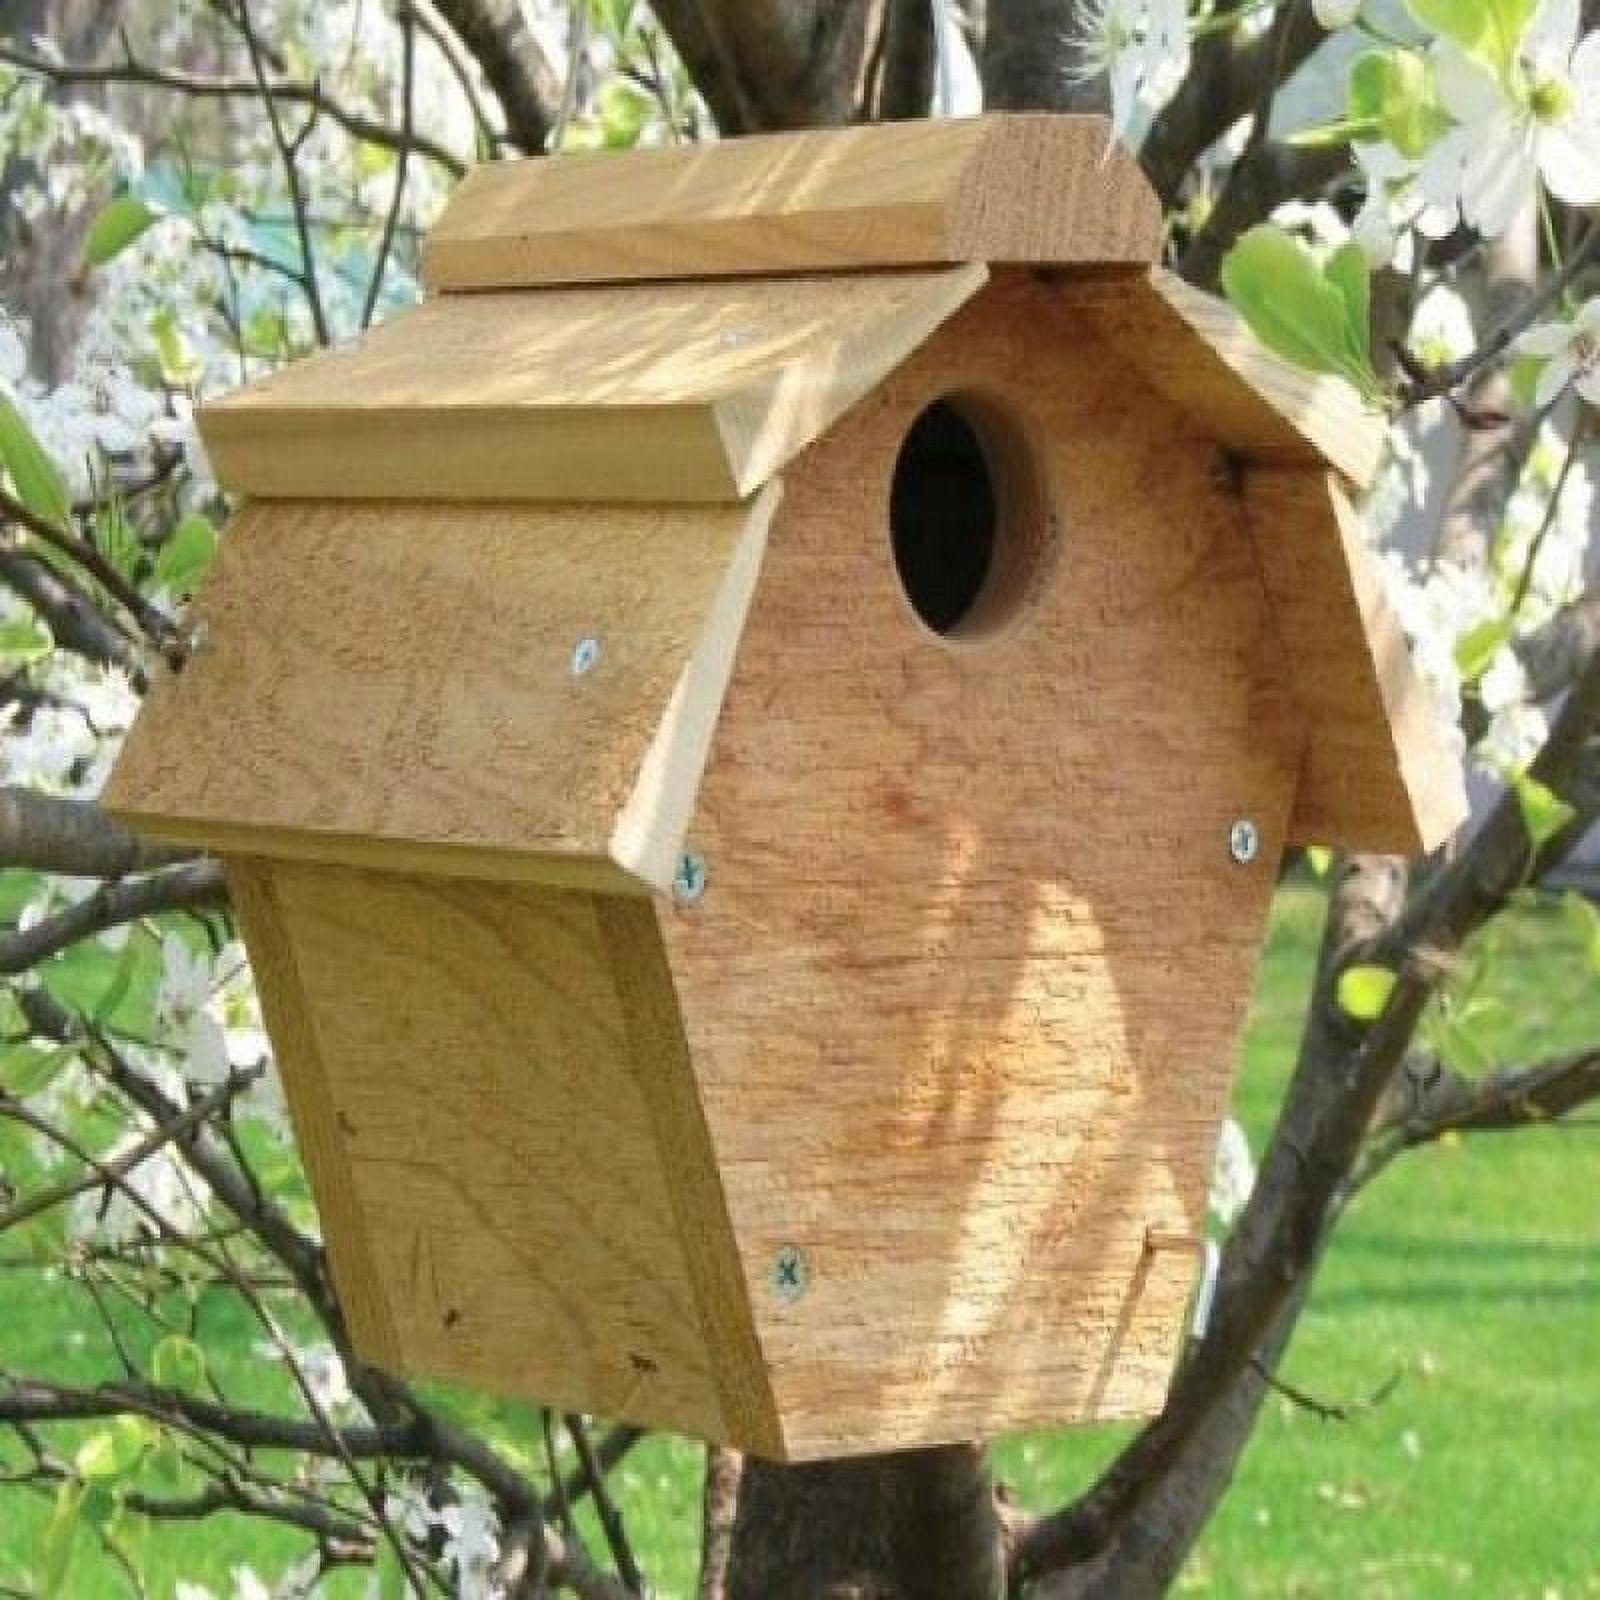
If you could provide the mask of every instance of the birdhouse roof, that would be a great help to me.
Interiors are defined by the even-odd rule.
[[[1255,344],[1226,307],[1155,268],[1160,208],[1135,165],[1094,117],[994,116],[774,136],[693,147],[493,164],[468,176],[426,244],[430,299],[350,343],[294,365],[203,409],[200,424],[222,483],[252,501],[230,535],[203,610],[209,644],[179,678],[159,684],[114,776],[108,802],[146,832],[229,851],[385,863],[407,869],[660,888],[669,884],[756,576],[781,471],[980,292],[993,269],[1040,268],[1082,309],[1084,330],[1247,468],[1290,475],[1293,511],[1257,529],[1264,574],[1304,702],[1327,726],[1309,761],[1295,835],[1379,848],[1431,847],[1460,812],[1403,649],[1340,516],[1340,481],[1363,485],[1375,469],[1383,429],[1345,384],[1294,370]],[[591,636],[601,649],[593,669],[574,674],[569,658]]]

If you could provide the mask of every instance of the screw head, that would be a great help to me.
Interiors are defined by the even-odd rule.
[[[597,662],[600,651],[599,641],[592,636],[584,636],[575,643],[571,659],[571,672],[574,677],[582,676],[589,672]]]
[[[1245,817],[1233,822],[1229,831],[1228,846],[1230,855],[1235,862],[1242,865],[1251,863],[1259,853],[1260,841],[1258,829],[1252,821]]]
[[[705,891],[708,873],[705,857],[695,852],[685,852],[681,857],[672,884],[672,892],[675,900],[680,904],[687,905],[698,901]]]
[[[787,1244],[780,1247],[773,1257],[770,1279],[773,1292],[779,1301],[791,1305],[802,1297],[809,1285],[809,1269],[803,1252],[795,1245]]]

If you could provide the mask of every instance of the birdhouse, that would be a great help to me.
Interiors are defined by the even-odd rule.
[[[424,304],[208,408],[201,423],[222,481],[244,499],[197,605],[204,644],[154,689],[111,782],[109,805],[133,827],[223,856],[357,1349],[374,1362],[799,1459],[898,1448],[1042,1424],[1149,1414],[1163,1401],[1198,1266],[1207,1181],[1271,893],[1285,846],[1313,842],[1413,854],[1434,847],[1464,814],[1461,794],[1349,500],[1373,473],[1382,431],[1347,387],[1279,364],[1214,301],[1157,269],[1158,203],[1097,118],[981,117],[489,165],[467,178],[426,244]]]

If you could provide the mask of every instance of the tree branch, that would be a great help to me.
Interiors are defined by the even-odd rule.
[[[67,876],[117,878],[194,859],[194,852],[144,841],[92,802],[49,795],[19,786],[0,786],[0,866],[23,867]]]
[[[9,43],[0,42],[0,61],[62,85],[130,84],[147,86],[198,99],[260,98],[260,82],[253,76],[207,76],[152,66],[130,57],[122,63],[91,65],[57,62],[24,51]],[[397,150],[403,146],[401,132],[338,101],[327,92],[320,79],[304,82],[273,76],[267,82],[276,101],[304,106],[314,115],[325,115],[357,139],[373,145]],[[465,163],[449,149],[424,135],[415,135],[410,147],[458,177],[465,172]]]
[[[476,61],[505,112],[508,137],[527,154],[541,154],[546,148],[562,90],[558,77],[528,25],[517,0],[434,0],[434,7]]]
[[[177,910],[219,909],[227,904],[227,889],[220,861],[204,859],[179,864],[142,878],[108,883],[68,908],[23,930],[0,931],[0,975],[20,974],[77,942],[139,918]]]

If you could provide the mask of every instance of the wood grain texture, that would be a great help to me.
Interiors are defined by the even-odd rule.
[[[382,1308],[386,1337],[373,1344],[368,1317],[356,1323],[358,1349],[384,1366],[535,1395],[547,1403],[714,1437],[771,1440],[771,1401],[747,1324],[739,1337],[740,1295],[724,1298],[738,1271],[726,1226],[705,1187],[716,1180],[687,1072],[676,1066],[680,1092],[662,1088],[676,1028],[671,991],[649,902],[523,885],[499,885],[290,863],[250,869],[248,905],[268,892],[293,955],[297,984],[285,988],[276,964],[260,971],[276,1041],[311,1153],[313,1185],[331,1236],[362,1239],[364,1260],[336,1246],[332,1262],[341,1292]],[[631,954],[625,984],[616,983],[612,955],[621,946]],[[262,924],[246,914],[252,942]]]
[[[457,506],[252,502],[234,521],[197,606],[207,643],[185,670],[156,684],[123,750],[104,799],[144,834],[234,853],[305,858],[457,874],[601,885],[638,893],[670,883],[778,491],[775,484],[745,507]],[[573,673],[574,647],[585,637],[599,644],[592,670]]]
[[[1194,425],[1248,460],[1277,465],[1331,465],[1360,487],[1370,483],[1384,448],[1385,424],[1343,379],[1310,373],[1279,358],[1261,344],[1227,303],[1190,286],[1160,268],[1138,277],[1072,280],[1063,289],[1093,317],[1103,337],[1116,346],[1119,356],[1192,418]]]
[[[708,888],[697,904],[657,907],[789,1456],[811,1457],[934,1443],[1044,1423],[1148,1414],[1162,1402],[1194,1275],[1205,1187],[1299,763],[1300,738],[1241,506],[1212,444],[1126,369],[1059,288],[1005,274],[792,469],[689,833],[710,864]],[[1009,416],[1030,443],[1050,520],[1031,531],[1044,547],[1009,623],[994,614],[982,637],[935,639],[908,610],[888,549],[887,490],[897,446],[919,408],[951,388],[977,398],[988,421]],[[771,1292],[772,1260],[784,1244],[803,1251],[812,1283],[793,1304]],[[1229,859],[1228,826],[1241,815],[1261,828],[1261,856],[1246,868]],[[990,430],[1009,504],[1026,507],[1017,458]]]
[[[489,164],[475,168],[456,191],[424,247],[424,279],[435,290],[478,289],[580,281],[650,280],[971,261],[1147,264],[1156,258],[1160,240],[1160,206],[1131,156],[1112,140],[1104,118],[1084,116],[1000,115],[965,119],[922,120],[769,135],[695,145]]]
[[[448,297],[413,306],[354,342],[301,361],[202,409],[199,423],[220,481],[236,494],[307,499],[726,501],[749,495],[870,389],[983,283],[985,268],[967,265],[942,270],[717,284],[642,285]]]
[[[324,1240],[342,1311],[354,1342],[366,1358],[385,1370],[398,1371],[404,1358],[389,1295],[379,1274],[373,1249],[374,1219],[359,1203],[313,1017],[313,1005],[299,968],[306,952],[297,950],[278,897],[272,864],[236,855],[225,864],[230,896],[249,954],[253,975],[289,1106],[297,1146],[317,1199]]]
[[[1468,816],[1462,766],[1446,745],[1437,709],[1411,661],[1405,636],[1384,595],[1374,556],[1367,546],[1357,516],[1336,476],[1322,471],[1254,469],[1245,474],[1245,496],[1255,545],[1291,666],[1293,691],[1305,717],[1307,749],[1290,825],[1289,841],[1412,855],[1431,851],[1452,834]]]

